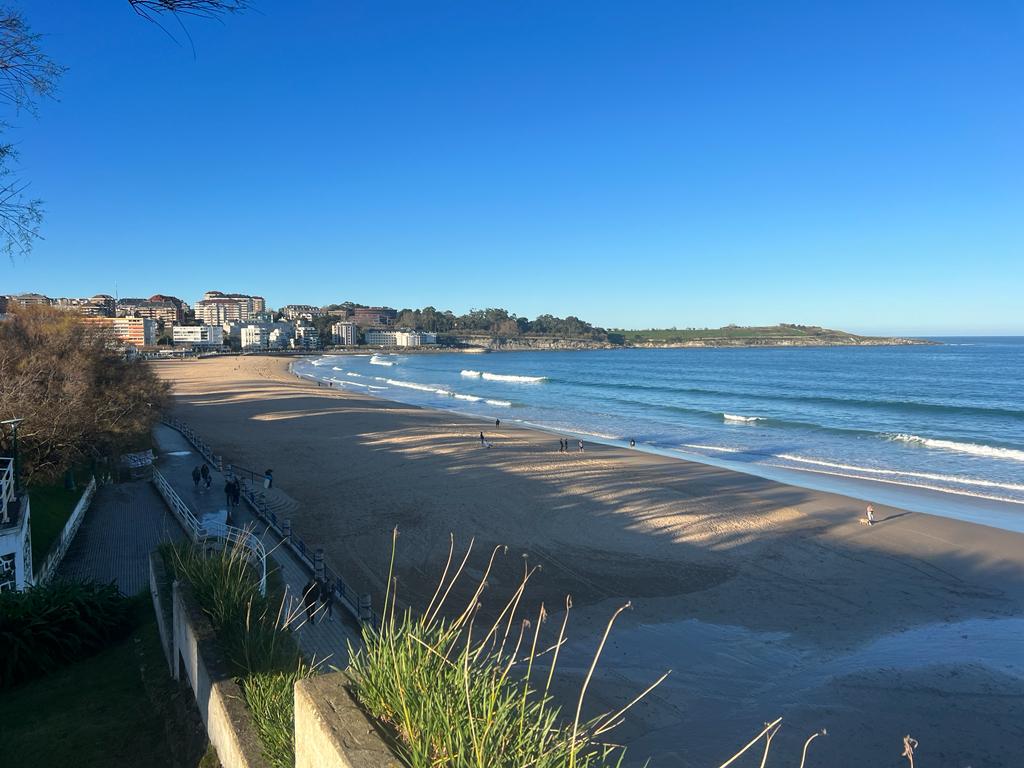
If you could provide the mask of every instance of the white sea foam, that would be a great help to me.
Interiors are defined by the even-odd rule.
[[[408,382],[396,380],[388,378],[383,380],[390,385],[405,388],[428,392],[439,392],[438,388],[433,386],[425,385],[413,382]]]
[[[687,448],[691,448],[701,450],[707,450],[728,453],[739,453],[744,452],[740,449],[726,447],[697,444],[683,444],[682,447]]]
[[[461,371],[461,375],[465,377],[480,377],[482,374],[478,371],[465,369]]]
[[[375,355],[370,358],[370,364],[391,367],[396,364],[392,361],[384,360],[380,358]]]
[[[908,477],[982,487],[989,487],[1017,491],[1024,491],[1024,485],[1019,484],[1005,483],[959,476],[885,469],[858,466],[820,460],[789,454],[778,454],[777,458],[834,469],[838,469],[880,475],[899,477]]]
[[[871,482],[883,483],[900,486],[953,494],[988,500],[1018,504],[1024,504],[1024,500],[948,487],[930,485],[926,483],[912,482],[908,480],[898,480],[879,477],[865,478],[861,476],[826,469],[804,468],[794,468],[790,466],[768,463],[768,466],[797,471],[801,471],[860,480],[867,479]]]
[[[369,390],[382,391],[388,389],[385,387],[376,386],[372,385],[367,385]]]
[[[725,421],[743,423],[752,423],[763,420],[763,417],[753,416],[733,415],[735,414],[724,413],[723,417]]]
[[[457,399],[473,402],[480,402],[483,398],[477,396],[465,394],[458,393],[454,393],[453,397]]]
[[[362,375],[358,373],[352,372],[347,372],[346,375],[351,377],[355,377],[362,378]]]
[[[483,372],[480,377],[485,380],[518,383],[539,383],[545,381],[547,377],[539,376],[534,376],[512,375]]]
[[[488,399],[484,401],[486,404],[499,407],[511,407],[512,403],[508,401],[496,400]]]
[[[915,435],[899,433],[888,435],[888,439],[895,441],[924,446],[930,448],[952,451],[980,456],[1024,462],[1024,451],[1020,450],[978,444],[926,438]]]
[[[335,365],[332,369],[332,370],[336,371],[340,371],[339,372],[344,370],[343,368],[336,366]]]

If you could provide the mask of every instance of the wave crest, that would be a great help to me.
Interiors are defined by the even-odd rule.
[[[886,436],[889,440],[924,446],[930,448],[957,452],[980,456],[1024,462],[1024,451],[1020,450],[987,445],[921,437],[913,434],[895,433]]]
[[[741,423],[752,423],[764,420],[763,417],[753,416],[747,416],[723,413],[723,417],[725,421]]]

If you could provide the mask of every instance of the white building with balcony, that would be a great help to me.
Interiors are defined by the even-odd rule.
[[[384,328],[375,328],[364,331],[364,337],[367,345],[387,347],[416,347],[436,344],[436,334],[413,330],[395,330]]]
[[[255,351],[271,349],[284,349],[290,347],[290,341],[294,336],[294,326],[288,323],[262,323],[242,325],[240,329],[240,343],[242,351]]]
[[[176,346],[186,346],[208,348],[220,348],[224,342],[224,329],[218,325],[207,325],[189,326],[175,325],[172,329],[172,343]]]
[[[345,321],[339,321],[331,325],[332,343],[339,346],[355,346],[358,342],[358,327],[356,323]]]
[[[0,458],[0,591],[21,590],[33,584],[33,575],[29,497],[26,491],[16,495],[15,491],[13,458]]]

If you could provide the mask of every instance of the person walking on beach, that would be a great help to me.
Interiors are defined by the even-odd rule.
[[[486,443],[484,434],[481,430],[479,438],[481,446],[484,446]]]
[[[495,427],[496,429],[500,427],[500,419],[496,418],[495,423]]]
[[[198,491],[200,482],[202,478],[200,467],[196,466],[192,471],[191,475],[194,483],[195,490]]]
[[[580,439],[578,445],[578,450],[580,453],[584,452],[584,443],[582,439]]]
[[[631,448],[635,448],[635,441],[634,439],[630,439],[629,444]]]
[[[303,599],[306,611],[307,619],[308,623],[315,623],[315,615],[319,594],[318,583],[311,578],[304,588]]]
[[[874,510],[873,505],[869,504],[866,509],[866,520],[869,527],[875,523]]]

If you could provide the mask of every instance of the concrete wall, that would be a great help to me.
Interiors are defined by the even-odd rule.
[[[295,730],[296,768],[400,768],[400,764],[390,749],[376,726],[358,706],[349,691],[351,682],[345,672],[335,672],[299,681],[295,687]]]
[[[173,616],[171,582],[162,558],[159,552],[151,552],[149,560],[150,564],[150,591],[156,616],[159,636],[168,665],[169,675],[175,677],[175,661],[173,643]]]
[[[212,626],[192,596],[188,585],[175,581],[172,586],[173,646],[172,656],[176,680],[184,675],[190,683],[211,743],[215,748],[222,768],[265,768],[270,765],[263,756],[261,744],[250,714],[245,705],[241,688],[231,679],[226,661],[217,644]]]

